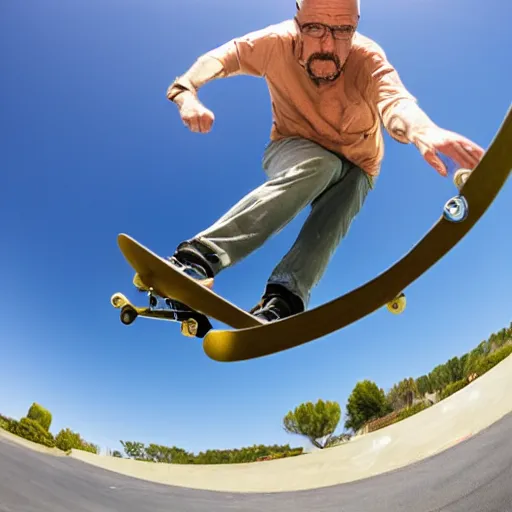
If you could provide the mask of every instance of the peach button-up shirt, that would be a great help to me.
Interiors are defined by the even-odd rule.
[[[387,129],[394,108],[400,105],[400,109],[417,108],[416,100],[403,85],[397,72],[387,59],[385,53],[377,43],[357,32],[354,35],[352,48],[346,63],[344,71],[338,80],[329,86],[318,88],[311,80],[299,62],[300,44],[299,29],[293,19],[282,22],[234,39],[206,54],[221,61],[227,76],[243,74],[262,77],[266,80],[270,95],[273,121],[270,133],[270,140],[278,140],[286,137],[299,136],[313,141],[329,150],[342,155],[372,176],[378,176],[384,152],[384,145],[381,124]]]

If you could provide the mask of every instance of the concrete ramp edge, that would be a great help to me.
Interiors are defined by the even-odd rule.
[[[512,411],[512,355],[458,392],[425,410],[405,420],[372,433],[358,437],[340,446],[292,458],[244,464],[222,465],[179,465],[151,463],[97,455],[73,449],[69,456],[89,464],[122,474],[153,482],[196,489],[230,492],[265,493],[304,490],[335,485],[370,477],[403,467],[443,451],[488,427]]]

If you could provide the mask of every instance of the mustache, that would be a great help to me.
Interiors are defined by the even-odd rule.
[[[317,85],[323,82],[327,82],[336,80],[340,75],[343,69],[343,67],[339,58],[337,55],[329,52],[316,52],[309,56],[307,60],[306,67],[308,73],[310,77]],[[325,61],[331,61],[335,64],[336,72],[332,76],[323,78],[315,76],[312,70],[312,64],[314,60]]]
[[[339,58],[336,54],[328,52],[315,52],[317,53],[313,53],[308,59],[309,64],[310,63],[314,60],[329,61],[333,61],[338,68],[341,67],[341,63]]]

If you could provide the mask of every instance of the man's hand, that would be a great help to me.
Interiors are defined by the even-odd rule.
[[[442,153],[450,158],[462,168],[473,170],[484,155],[484,149],[479,146],[468,139],[456,133],[434,126],[429,126],[414,130],[411,136],[411,141],[418,149],[426,161],[442,176],[447,176],[447,169],[441,160],[437,155],[438,152]]]
[[[176,97],[175,102],[178,106],[179,112],[183,123],[193,132],[206,133],[210,131],[214,121],[214,114],[201,103],[197,97],[189,92],[185,91]]]

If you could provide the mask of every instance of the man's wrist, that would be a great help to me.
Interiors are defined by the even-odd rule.
[[[176,79],[169,87],[166,95],[169,100],[173,102],[177,103],[178,101],[183,102],[183,97],[192,94],[193,96],[197,96],[197,90],[190,80],[186,79],[185,77],[181,77]]]
[[[418,107],[416,103],[410,102],[404,102],[396,106],[390,115],[387,121],[387,127],[388,131],[393,138],[398,141],[405,144],[414,143],[418,134],[435,126],[432,120]]]
[[[176,104],[180,109],[184,103],[189,99],[193,98],[197,98],[197,96],[191,92],[187,90],[183,90],[179,92],[178,92],[171,101]]]

